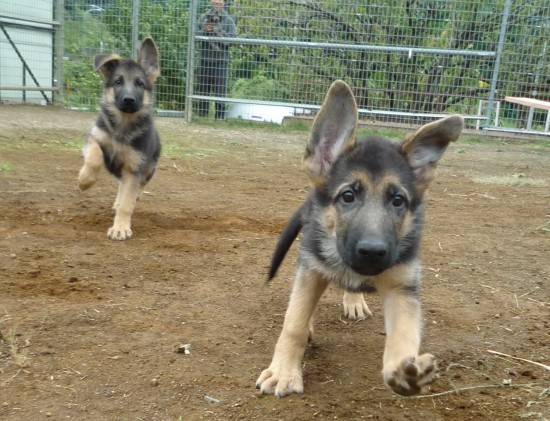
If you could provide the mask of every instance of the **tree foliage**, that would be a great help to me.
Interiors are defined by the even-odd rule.
[[[310,104],[320,104],[328,86],[336,78],[344,79],[354,87],[360,108],[399,111],[407,113],[436,113],[449,112],[474,113],[479,99],[487,96],[494,67],[494,57],[480,57],[447,53],[419,53],[415,49],[438,49],[494,52],[497,48],[505,0],[376,0],[371,2],[332,0],[232,0],[228,4],[237,24],[239,37],[269,40],[327,43],[379,47],[375,50],[356,50],[285,45],[251,45],[244,43],[232,46],[230,96]],[[526,95],[520,89],[529,85],[544,85],[550,83],[550,8],[546,0],[515,0],[511,10],[498,87],[498,95]],[[140,38],[152,35],[160,48],[162,75],[158,83],[157,103],[160,108],[182,109],[185,102],[189,21],[189,2],[170,0],[141,0],[138,25]],[[100,11],[91,11],[82,0],[71,0],[66,25],[66,47],[71,62],[76,59],[91,62],[90,56],[101,49],[130,54],[132,19],[132,0],[102,0]],[[66,69],[74,81],[76,69],[82,76],[82,66],[73,66]],[[209,5],[207,0],[199,4],[199,14]],[[404,51],[384,50],[384,47],[402,47]]]
[[[337,0],[316,1],[310,0],[242,0],[234,3],[240,33],[253,38],[283,39],[310,42],[328,42],[359,45],[496,52],[504,1],[392,0],[376,2],[357,2],[353,5]],[[483,98],[488,94],[495,58],[447,54],[423,54],[389,51],[351,51],[343,49],[294,49],[275,47],[256,51],[255,61],[268,68],[275,67],[271,74],[288,90],[295,92],[302,101],[320,101],[328,83],[336,78],[345,79],[355,88],[360,108],[412,112],[437,113],[451,111],[466,112],[473,99]],[[545,39],[549,40],[550,12],[545,0],[527,1],[514,1],[503,63],[502,74],[513,76],[511,81],[499,84],[500,92],[514,92],[517,79],[536,73],[548,75],[548,58],[543,65],[540,58],[548,55]],[[521,44],[521,49],[513,47],[518,40]],[[319,92],[313,87],[322,87]]]
[[[113,0],[108,2],[103,2],[101,7],[92,8],[85,3],[70,3],[68,18],[65,23],[65,50],[70,60],[65,63],[65,81],[82,87],[86,78],[89,83],[97,83],[99,78],[95,76],[92,63],[94,54],[115,52],[126,57],[132,57],[132,0]],[[157,85],[156,103],[158,108],[174,110],[183,109],[185,101],[189,9],[183,6],[185,2],[172,0],[161,2],[154,0],[142,0],[139,15],[139,40],[151,35],[159,47],[161,75]],[[98,102],[100,93],[96,89],[88,91],[88,98],[80,106]],[[68,97],[69,105],[82,99],[77,94]]]

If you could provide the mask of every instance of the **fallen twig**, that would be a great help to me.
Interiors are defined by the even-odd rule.
[[[47,190],[43,189],[39,190],[29,190],[11,191],[0,191],[0,193],[5,194],[19,194],[38,193],[47,193]]]
[[[9,383],[10,382],[17,377],[22,370],[21,367],[11,378],[7,380],[2,383],[2,386],[7,386]]]
[[[481,194],[481,193],[460,194],[455,194],[450,193],[446,194],[450,196],[467,197],[474,196],[478,196],[489,199],[493,200],[497,200],[497,198],[492,196],[488,195],[488,193]]]
[[[527,300],[529,300],[533,302],[543,306],[544,307],[549,307],[550,305],[549,303],[542,302],[531,298],[529,297],[527,297]]]
[[[483,389],[494,388],[511,388],[532,387],[537,384],[516,384],[518,385],[510,384],[494,384],[492,385],[483,385],[459,388],[438,393],[426,395],[420,395],[403,398],[406,399],[413,399],[430,398],[442,396],[461,392],[466,391]]]
[[[491,350],[487,350],[489,353],[506,357],[513,359],[522,361],[537,365],[545,369],[546,370],[550,370],[550,366],[541,363],[526,359],[518,357],[511,356],[511,355]]]

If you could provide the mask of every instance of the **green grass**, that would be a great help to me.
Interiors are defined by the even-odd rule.
[[[7,172],[13,170],[13,166],[11,163],[5,162],[0,162],[0,172]]]
[[[27,350],[22,348],[27,348],[30,344],[30,339],[26,339],[25,344],[20,344],[18,340],[19,335],[14,328],[10,329],[2,325],[2,323],[7,322],[11,320],[10,316],[6,314],[0,318],[0,345],[4,345],[6,349],[6,353],[17,366],[24,368],[29,366],[29,359],[27,355]]]
[[[473,177],[473,181],[477,183],[484,184],[506,185],[511,186],[521,186],[538,187],[547,186],[547,181],[540,179],[535,179],[527,177],[521,173],[516,174],[501,176],[487,176],[479,175]]]
[[[164,140],[162,147],[162,156],[169,158],[200,159],[220,154],[221,150],[212,148],[208,148],[202,147],[192,143],[184,143],[180,142],[178,143],[171,141]]]
[[[386,128],[373,126],[369,128],[363,128],[359,129],[358,134],[358,138],[375,135],[394,140],[401,140],[405,138],[410,131],[400,130],[401,129]]]
[[[527,140],[523,139],[516,139],[501,137],[492,137],[480,135],[462,135],[458,142],[462,144],[471,144],[475,145],[482,144],[492,144],[507,145],[511,144],[539,148],[550,148],[550,140],[544,139],[531,139]]]
[[[194,137],[171,133],[162,133],[162,156],[170,158],[197,159],[202,159],[213,156],[223,154],[227,154],[227,144],[238,146],[245,144],[240,140],[236,139],[224,140],[223,146],[216,148],[216,143],[212,142],[207,143],[199,141]],[[251,131],[259,133],[301,133],[310,131],[310,126],[307,122],[299,120],[290,120],[281,125],[274,123],[258,122],[243,120],[234,120],[220,121],[209,119],[195,119],[191,124],[194,126],[199,126],[222,130],[227,129],[236,130]]]
[[[225,127],[229,127],[233,129],[237,128],[248,129],[255,129],[262,131],[283,133],[298,132],[308,132],[311,127],[308,121],[293,119],[288,120],[281,124],[266,122],[259,122],[237,119],[230,119],[226,121],[218,121],[210,119],[199,119],[194,123],[211,127],[221,128]]]
[[[527,140],[523,139],[515,139],[502,137],[486,136],[482,135],[462,134],[457,143],[467,145],[503,145],[512,144],[520,146],[524,146],[538,148],[550,148],[550,139],[531,139]],[[408,130],[373,126],[368,128],[361,128],[358,133],[358,137],[370,135],[376,135],[395,140],[402,140],[408,135],[414,132],[413,130]],[[460,152],[463,153],[464,149]]]
[[[308,133],[311,129],[311,119],[289,119],[281,124],[232,119],[227,121],[218,121],[211,119],[202,119],[198,118],[193,121],[192,125],[224,130],[225,129],[255,131],[269,135],[269,133]],[[71,151],[79,151],[83,145],[85,133],[73,133],[71,138],[64,140],[63,136],[67,136],[67,129],[50,130],[48,138],[39,140],[40,136],[36,133],[38,129],[31,129],[25,134],[25,138],[15,144],[0,144],[0,149],[21,148],[29,150],[37,150],[49,148]],[[163,156],[172,157],[201,159],[221,153],[221,149],[217,150],[211,145],[207,146],[192,139],[183,139],[179,136],[168,134],[163,134]],[[550,139],[517,140],[479,135],[462,135],[457,144],[456,153],[468,153],[467,145],[501,145],[512,144],[516,146],[521,146],[537,148],[550,148]],[[371,126],[359,128],[358,136],[377,135],[397,141],[404,139],[412,130]],[[8,164],[1,164],[0,171],[8,171],[12,169]],[[529,180],[512,180],[516,185],[529,183]]]
[[[26,134],[26,138],[11,142],[0,142],[0,150],[14,150],[21,149],[19,150],[37,151],[47,149],[55,149],[67,151],[77,150],[81,150],[84,144],[84,135],[79,138],[74,138],[60,141],[58,136],[47,138],[42,137],[33,132],[32,136]]]
[[[79,150],[83,148],[84,143],[83,139],[72,139],[64,141],[61,141],[56,139],[54,140],[47,141],[41,145],[44,146],[48,146],[62,149],[67,150]]]

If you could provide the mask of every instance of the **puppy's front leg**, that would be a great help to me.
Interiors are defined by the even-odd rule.
[[[386,335],[386,342],[384,355],[383,374],[384,382],[395,392],[404,396],[418,394],[423,386],[433,382],[437,377],[437,369],[435,357],[429,354],[418,355],[421,339],[421,306],[418,291],[399,286],[382,292],[383,299]]]
[[[275,348],[274,356],[269,367],[262,372],[256,383],[256,387],[264,394],[274,394],[278,397],[282,397],[292,393],[303,393],[303,384],[301,364],[306,347],[310,330],[310,322],[315,308],[322,294],[328,285],[327,281],[318,274],[300,267],[297,273],[286,314],[282,331]]]
[[[118,207],[117,205],[113,226],[109,229],[107,234],[110,239],[115,240],[125,240],[131,238],[133,234],[131,228],[131,219],[135,206],[140,187],[139,182],[135,176],[129,172],[124,172],[120,180],[119,192],[117,196]]]
[[[79,187],[81,191],[85,191],[95,184],[99,173],[104,163],[103,153],[97,140],[92,136],[90,136],[85,147],[84,154],[84,164],[79,172],[78,181]]]

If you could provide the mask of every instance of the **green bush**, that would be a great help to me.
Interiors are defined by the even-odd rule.
[[[95,70],[89,60],[81,59],[64,62],[64,77],[65,83],[64,90],[65,106],[70,107],[83,108],[93,110],[98,109],[102,83],[99,75]]]
[[[285,88],[277,81],[269,78],[263,74],[259,74],[250,79],[238,79],[233,86],[231,96],[237,98],[261,100],[277,100],[286,99],[289,95],[285,92]]]

